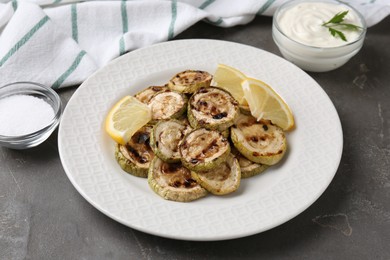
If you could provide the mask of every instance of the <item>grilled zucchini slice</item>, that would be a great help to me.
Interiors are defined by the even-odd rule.
[[[249,105],[245,104],[246,105],[240,105],[240,113],[247,115],[251,115],[251,111],[250,110]]]
[[[227,139],[218,131],[208,130],[204,128],[200,128],[195,130],[194,130],[185,136],[179,147],[182,162],[184,166],[191,170],[196,171],[204,171],[209,170],[215,168],[223,162],[228,156],[230,152],[230,145]]]
[[[159,158],[155,157],[151,164],[148,174],[148,183],[152,190],[165,199],[175,201],[183,202],[187,202],[192,201],[198,199],[207,195],[207,191],[196,182],[191,176],[191,172],[180,163],[169,163],[165,162]]]
[[[156,94],[151,98],[148,105],[151,109],[152,113],[152,118],[151,123],[155,123],[160,120],[164,120],[174,118],[172,119],[178,118],[185,113],[187,107],[187,103],[188,99],[185,95],[177,92],[168,90],[169,91],[164,91]]]
[[[286,152],[287,144],[285,134],[281,128],[273,124],[268,120],[262,120],[258,121],[252,116],[241,114],[237,120],[236,119],[235,125],[231,127],[231,139],[236,149],[248,159],[254,162],[269,165],[273,165],[280,161]]]
[[[216,168],[211,170],[205,171],[198,171],[200,172],[191,171],[191,176],[203,187],[208,191],[213,194],[218,195],[223,195],[231,193],[237,190],[240,185],[241,175],[240,167],[237,158],[230,153],[226,160],[222,163]]]
[[[237,158],[241,171],[241,178],[247,178],[252,177],[258,175],[263,172],[271,166],[263,164],[253,162],[245,157],[236,149],[232,147],[232,154]]]
[[[222,136],[226,138],[229,138],[230,134],[230,129],[229,128],[223,131],[221,131]]]
[[[177,75],[173,76],[171,80],[169,81],[168,86],[171,90],[177,91],[181,93],[193,93],[197,91],[199,89],[203,87],[209,87],[212,80],[212,75],[209,73],[204,71],[196,70],[187,70],[176,74]]]
[[[161,92],[163,92],[168,90],[170,89],[166,86],[149,86],[149,87],[137,93],[134,97],[138,99],[140,101],[145,104],[149,104],[149,103],[153,96]]]
[[[153,127],[153,133],[151,134],[150,143],[152,149],[157,156],[164,161],[173,163],[174,162],[180,162],[179,144],[187,133],[188,133],[192,130],[190,126],[186,125],[178,120],[170,120],[168,121],[161,121]]]
[[[149,141],[152,130],[152,126],[147,125],[143,127],[132,136],[130,141],[125,145],[116,144],[115,157],[121,168],[126,172],[135,176],[140,177],[147,177],[149,167],[151,162],[155,156],[149,144]]]
[[[227,129],[234,124],[234,121],[238,115],[239,109],[238,103],[230,93],[222,89],[214,87],[210,87],[208,88],[202,88],[192,95],[192,96],[189,100],[187,113],[189,122],[193,128],[199,128],[203,127],[207,129],[222,131]]]

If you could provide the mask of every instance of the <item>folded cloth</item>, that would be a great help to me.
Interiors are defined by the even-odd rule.
[[[278,6],[287,0],[188,0],[102,1],[52,0],[0,0],[0,21],[0,85],[18,81],[31,81],[38,82],[53,88],[60,88],[79,84],[95,71],[117,57],[127,52],[146,46],[171,39],[199,21],[204,21],[219,27],[228,27],[248,23],[257,15],[272,16]],[[390,0],[343,0],[359,10],[365,18],[369,27],[377,23],[390,13]]]

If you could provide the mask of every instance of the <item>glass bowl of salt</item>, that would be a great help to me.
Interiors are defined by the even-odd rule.
[[[62,112],[62,105],[61,100],[57,93],[52,89],[40,84],[32,82],[16,82],[0,87],[0,146],[16,149],[25,149],[37,146],[47,139],[58,126]]]

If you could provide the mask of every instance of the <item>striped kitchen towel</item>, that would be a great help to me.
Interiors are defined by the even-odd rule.
[[[159,0],[129,1],[122,0],[104,1],[49,0],[0,0],[0,85],[18,81],[34,81],[50,86],[55,89],[80,84],[92,73],[120,55],[138,48],[160,42],[169,40],[199,21],[204,21],[220,27],[227,27],[248,23],[257,15],[264,15],[271,16],[279,5],[287,0]],[[344,0],[362,12],[369,26],[378,22],[390,12],[390,0]]]

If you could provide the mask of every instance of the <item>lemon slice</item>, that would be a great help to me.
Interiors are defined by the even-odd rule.
[[[270,120],[274,124],[280,127],[284,130],[291,130],[294,126],[294,118],[292,114],[291,110],[284,100],[267,84],[259,80],[251,78],[248,78],[241,82],[245,98],[248,102],[251,113],[257,120],[264,119]]]
[[[129,141],[133,134],[150,121],[152,114],[150,108],[132,96],[125,96],[112,107],[108,114],[106,118],[105,125],[105,129],[109,136],[118,143],[124,145]]]
[[[243,90],[241,86],[241,82],[246,79],[246,77],[243,73],[236,69],[223,64],[218,64],[217,70],[215,72],[213,80],[215,85],[226,90],[238,101],[240,105],[245,105],[247,104],[245,99]]]

